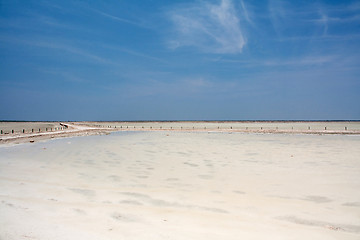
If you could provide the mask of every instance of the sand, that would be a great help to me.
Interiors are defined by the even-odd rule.
[[[249,133],[201,131],[124,131],[105,135],[65,138],[14,146],[0,145],[0,239],[360,239],[360,135],[318,135]]]

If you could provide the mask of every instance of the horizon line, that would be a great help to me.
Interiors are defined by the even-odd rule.
[[[0,122],[360,122],[360,119],[355,120],[345,119],[332,119],[322,120],[316,119],[318,120],[302,119],[286,120],[282,119],[272,120],[267,119],[269,120],[251,119],[253,120],[248,119],[246,120],[0,120]]]

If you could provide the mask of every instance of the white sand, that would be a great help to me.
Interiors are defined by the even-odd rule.
[[[10,147],[0,146],[0,239],[199,239],[360,239],[360,136],[332,135],[263,134],[187,132],[165,132],[120,132],[105,136],[76,137]]]

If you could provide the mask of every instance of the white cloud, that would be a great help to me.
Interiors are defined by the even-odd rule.
[[[243,60],[221,58],[219,59],[208,59],[209,61],[218,62],[237,64],[241,65],[243,67],[253,68],[254,67],[286,67],[284,66],[291,67],[300,68],[305,67],[305,68],[309,67],[332,66],[338,65],[342,62],[339,61],[339,56],[335,55],[311,55],[307,56],[301,56],[294,58],[286,58],[280,59],[282,58],[262,59],[241,59]]]
[[[242,13],[244,14],[242,14],[245,19],[249,24],[254,25],[254,24],[251,18],[248,10],[243,0],[240,0],[241,7],[242,9]]]
[[[35,38],[32,40],[27,40],[19,39],[18,37],[10,36],[2,35],[4,36],[0,36],[0,42],[5,42],[13,44],[21,45],[25,45],[34,47],[50,49],[59,51],[61,53],[68,53],[73,54],[69,56],[76,56],[81,57],[84,61],[88,61],[96,63],[104,64],[108,64],[116,66],[121,65],[117,62],[108,58],[103,57],[83,48],[75,46],[75,43],[66,43],[59,41],[55,38],[39,39],[35,40]]]
[[[184,46],[192,46],[197,48],[204,52],[215,53],[225,53],[232,54],[241,53],[242,50],[245,44],[245,39],[239,23],[239,19],[236,14],[233,4],[230,0],[222,0],[218,5],[205,2],[201,2],[196,4],[188,5],[171,11],[169,15],[175,26],[175,35],[174,39],[170,41],[170,47],[175,49]]]
[[[87,8],[107,18],[111,19],[115,21],[121,22],[133,25],[140,27],[145,27],[144,25],[137,22],[133,21],[123,18],[118,17],[107,13],[102,11],[90,8]]]

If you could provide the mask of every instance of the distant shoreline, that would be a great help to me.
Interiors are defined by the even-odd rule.
[[[1,122],[0,127],[1,132],[0,137],[0,145],[7,144],[32,143],[36,141],[44,141],[55,138],[107,134],[114,132],[127,131],[125,132],[156,131],[196,132],[221,133],[221,132],[228,133],[285,134],[302,134],[325,135],[360,135],[360,126],[359,121],[324,122],[286,121],[214,121],[162,121],[130,122],[125,122],[28,122]],[[61,126],[56,128],[44,128],[50,123],[54,126]]]
[[[37,121],[27,120],[0,120],[0,122],[31,122],[29,123],[44,122],[55,123],[59,122],[70,123],[93,122],[137,122],[141,123],[152,122],[213,122],[217,123],[228,122],[240,122],[238,123],[244,122],[242,123],[251,122],[275,122],[273,123],[280,122],[278,123],[285,122],[360,122],[360,120],[97,120],[71,121],[72,120],[66,121],[58,121],[54,120],[54,121],[41,120]]]

